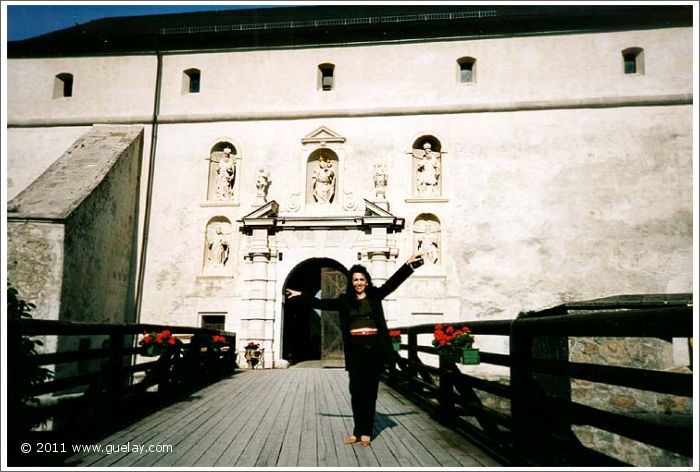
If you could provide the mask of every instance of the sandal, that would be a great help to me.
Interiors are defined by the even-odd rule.
[[[371,441],[369,436],[361,436],[361,438],[360,442],[362,446],[370,446]]]
[[[349,445],[356,443],[358,441],[357,437],[353,435],[348,438],[344,440],[344,444]]]

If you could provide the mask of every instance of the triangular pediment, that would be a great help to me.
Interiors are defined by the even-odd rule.
[[[256,220],[260,219],[277,217],[279,209],[279,205],[276,201],[272,200],[250,213],[246,215],[242,218],[242,221]]]
[[[345,142],[346,138],[333,131],[325,126],[321,126],[303,138],[302,139],[302,144],[318,143],[320,144],[332,142],[341,143]]]
[[[386,210],[375,204],[365,199],[365,212],[364,217],[396,218],[395,216]]]

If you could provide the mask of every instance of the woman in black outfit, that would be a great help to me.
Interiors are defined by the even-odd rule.
[[[412,274],[414,269],[423,264],[422,255],[413,255],[380,287],[374,287],[367,269],[361,265],[354,265],[349,272],[350,276],[346,293],[332,299],[321,300],[292,289],[286,289],[287,298],[299,296],[312,307],[324,310],[339,311],[344,344],[346,370],[349,374],[349,385],[354,422],[353,434],[345,440],[345,444],[353,444],[359,441],[364,446],[370,445],[375,413],[379,382],[384,362],[388,360],[393,353],[381,302]]]

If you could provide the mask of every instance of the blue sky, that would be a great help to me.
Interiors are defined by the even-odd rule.
[[[15,4],[8,2],[3,2],[7,7],[7,40],[12,41],[28,38],[91,21],[95,19],[108,17],[172,13],[226,9],[245,8],[259,8],[269,6],[275,1],[265,3],[251,1],[246,4],[217,3],[203,4],[204,2],[193,4],[186,2],[152,2],[148,5],[137,2],[118,5],[104,5],[110,2],[85,2],[81,4],[67,5],[42,5],[38,2],[23,2],[23,4]]]

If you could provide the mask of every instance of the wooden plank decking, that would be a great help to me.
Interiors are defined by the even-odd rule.
[[[351,434],[352,419],[346,372],[341,369],[301,369],[244,371],[199,391],[182,401],[173,404],[100,441],[102,452],[82,453],[69,458],[65,464],[82,467],[146,467],[150,466],[199,467],[456,467],[500,466],[497,462],[459,435],[434,421],[427,414],[385,385],[380,384],[375,433],[371,447],[343,445],[343,440]],[[148,447],[162,449],[164,445],[170,449],[162,452],[149,452]],[[129,452],[106,452],[118,448],[128,448]],[[144,447],[142,453],[133,451],[140,446]]]

